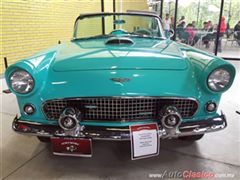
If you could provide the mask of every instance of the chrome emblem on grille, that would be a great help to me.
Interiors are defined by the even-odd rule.
[[[154,113],[152,112],[139,112],[139,115],[152,115]]]
[[[115,82],[121,82],[119,83],[127,82],[131,80],[130,78],[111,78],[110,80],[114,81]]]
[[[98,107],[99,106],[89,105],[85,105],[84,107],[88,109],[97,109]]]

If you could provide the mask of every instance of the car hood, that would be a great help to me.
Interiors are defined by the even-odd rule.
[[[177,44],[169,40],[157,40],[142,38],[132,38],[134,44],[131,45],[127,44],[122,44],[106,45],[105,43],[107,39],[104,38],[100,39],[94,39],[75,41],[64,44],[63,43],[59,49],[53,62],[52,67],[54,71],[68,71],[91,70],[99,70],[122,69],[145,69],[178,70],[182,70],[187,68],[187,63],[183,53],[182,53]]]

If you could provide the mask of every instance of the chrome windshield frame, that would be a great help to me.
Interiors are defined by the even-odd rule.
[[[77,39],[86,39],[86,37],[82,38],[77,38],[77,31],[79,19],[80,20],[87,18],[96,17],[111,16],[118,15],[116,16],[123,15],[137,16],[150,17],[155,18],[157,20],[160,36],[154,38],[166,38],[164,33],[162,25],[162,21],[160,17],[157,15],[153,13],[149,12],[150,13],[144,12],[134,12],[118,13],[114,13],[107,12],[103,13],[95,13],[83,14],[79,15],[75,21],[74,26],[73,36],[72,40]],[[91,37],[92,36],[88,37],[91,38]]]

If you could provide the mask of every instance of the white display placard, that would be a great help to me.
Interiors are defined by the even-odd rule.
[[[132,160],[150,157],[153,156],[157,156],[159,153],[159,144],[160,146],[158,131],[158,127],[157,123],[153,123],[151,124],[147,124],[130,126],[131,142],[131,148]]]

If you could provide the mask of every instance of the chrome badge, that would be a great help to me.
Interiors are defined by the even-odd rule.
[[[128,82],[132,79],[128,78],[111,78],[110,80],[114,81],[115,82],[120,82],[121,83]]]

